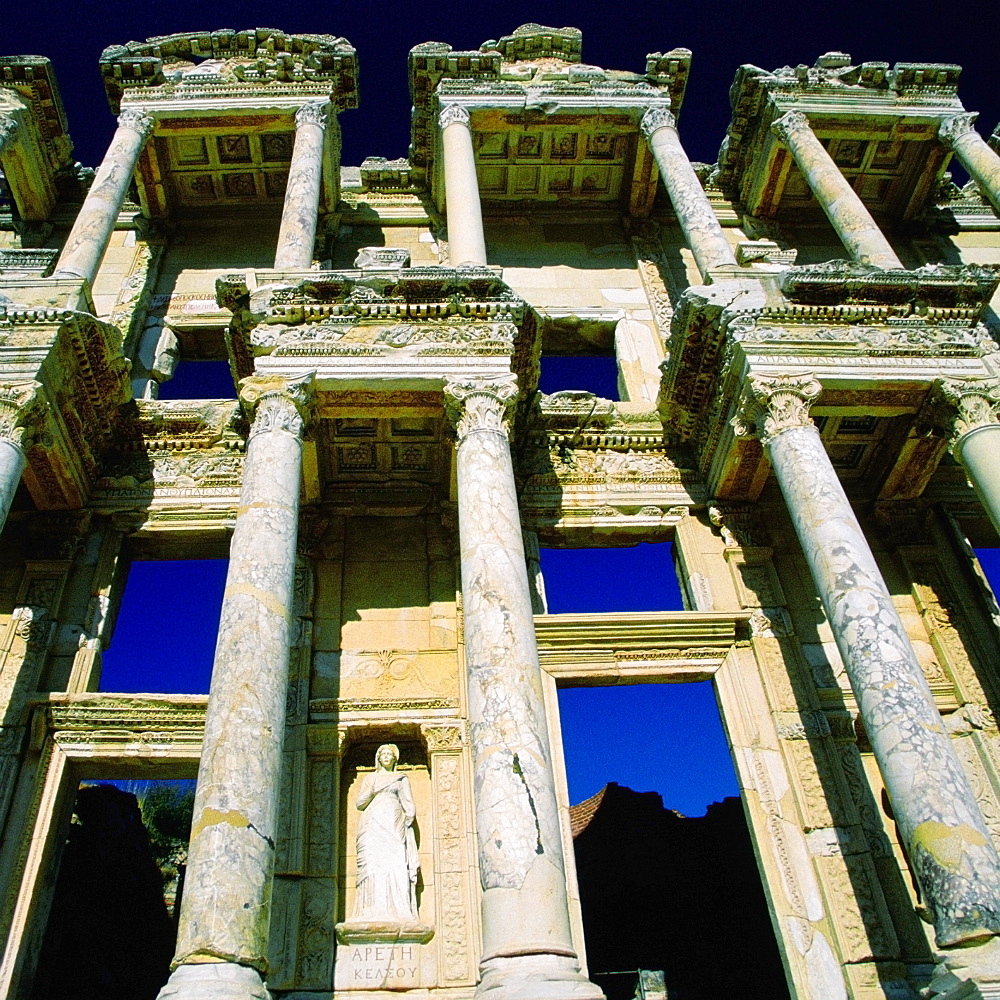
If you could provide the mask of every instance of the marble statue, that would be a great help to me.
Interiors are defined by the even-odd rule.
[[[414,829],[415,809],[408,777],[395,770],[400,754],[395,744],[383,744],[376,752],[376,770],[362,780],[356,805],[361,814],[357,834],[357,890],[353,920],[412,921],[417,919],[416,886],[419,863]]]

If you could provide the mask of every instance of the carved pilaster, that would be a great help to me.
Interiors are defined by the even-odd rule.
[[[297,437],[301,437],[309,420],[312,394],[314,371],[298,379],[291,380],[276,376],[251,376],[241,381],[240,398],[248,417],[252,422],[250,439],[258,434],[278,429],[287,431]]]
[[[487,430],[509,435],[509,422],[517,396],[517,380],[515,375],[508,374],[493,378],[481,378],[447,382],[444,389],[446,412],[456,431],[457,439],[460,444],[470,432]]]
[[[646,110],[640,122],[640,130],[648,142],[656,131],[662,128],[676,129],[676,118],[667,108],[659,107],[652,107]]]
[[[443,129],[449,125],[456,124],[461,124],[467,127],[470,125],[470,116],[468,111],[461,105],[455,103],[451,103],[443,107],[439,115],[439,125]]]
[[[764,446],[776,436],[789,428],[814,426],[808,412],[822,390],[822,386],[811,373],[803,372],[768,376],[750,375],[736,414],[732,421],[732,425],[739,436],[756,435]]]
[[[143,110],[135,108],[126,108],[119,115],[117,121],[119,127],[127,128],[137,133],[144,142],[150,136],[154,126],[154,119]]]
[[[978,117],[978,113],[964,113],[945,118],[940,122],[938,130],[938,137],[943,144],[950,148],[954,148],[955,144],[963,135],[975,131],[974,125]]]
[[[726,547],[753,548],[765,548],[771,545],[770,536],[763,518],[753,505],[745,504],[712,505],[708,510],[710,523],[719,529]]]
[[[323,130],[327,127],[329,119],[330,102],[311,102],[300,107],[295,114],[295,120],[296,130],[307,124],[315,125]]]

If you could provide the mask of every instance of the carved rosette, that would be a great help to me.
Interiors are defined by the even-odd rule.
[[[448,417],[456,431],[459,445],[471,432],[486,431],[501,433],[506,437],[509,433],[509,420],[518,395],[516,374],[509,374],[493,378],[479,378],[447,382],[444,389],[445,406]]]
[[[295,125],[297,130],[304,125],[314,125],[322,129],[326,129],[329,119],[330,102],[310,102],[299,108],[295,115]]]
[[[117,120],[119,128],[127,128],[137,133],[145,141],[152,132],[154,125],[154,119],[143,110],[136,108],[125,108],[119,115]]]
[[[790,111],[775,121],[771,125],[772,132],[788,145],[791,136],[796,133],[812,132],[811,126],[807,117],[804,113],[797,111]]]
[[[459,124],[469,127],[470,123],[470,116],[468,111],[462,106],[456,103],[452,103],[445,106],[441,111],[439,115],[439,124],[442,129],[453,124]]]
[[[16,383],[0,383],[0,438],[9,442],[23,449],[27,447],[35,425],[45,406],[41,383],[34,381]]]
[[[942,119],[938,128],[938,138],[946,147],[953,148],[960,138],[967,134],[975,132],[975,123],[978,117],[978,113],[964,113]]]
[[[1000,380],[993,378],[981,378],[957,379],[943,378],[937,381],[935,395],[946,404],[949,412],[943,419],[944,430],[948,434],[952,448],[966,434],[975,429],[1000,422],[997,411],[1000,401]]]
[[[736,414],[732,421],[732,425],[738,436],[757,436],[764,447],[782,431],[798,427],[814,427],[808,411],[822,391],[822,386],[810,372],[768,376],[750,375]]]
[[[16,138],[19,128],[17,120],[12,115],[0,115],[0,154],[6,149],[11,147]]]
[[[676,129],[676,119],[669,109],[662,107],[650,107],[645,112],[640,122],[640,130],[647,141],[651,140],[654,133],[662,128]]]
[[[309,419],[313,393],[314,371],[298,379],[291,380],[276,376],[251,376],[241,381],[240,398],[249,419],[252,419],[251,439],[258,434],[282,429],[301,439]]]

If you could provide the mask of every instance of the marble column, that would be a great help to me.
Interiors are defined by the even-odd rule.
[[[996,211],[1000,216],[1000,157],[976,131],[973,125],[979,114],[965,113],[942,119],[938,133],[940,141],[953,150],[955,155]]]
[[[315,102],[301,106],[295,115],[296,131],[291,164],[286,188],[274,267],[278,269],[309,269],[312,265],[322,180],[324,142],[330,107],[329,102]]]
[[[703,277],[707,277],[710,270],[720,267],[737,267],[737,261],[719,222],[680,142],[673,113],[665,108],[648,108],[641,121],[640,127],[653,155],[688,245]]]
[[[36,381],[0,384],[0,531],[4,526],[26,464],[26,450],[32,426],[44,404],[41,392],[42,384]]]
[[[934,699],[885,583],[808,411],[822,387],[809,373],[769,377],[751,376],[735,425],[739,433],[755,432],[767,451],[827,617],[831,625],[924,903],[932,918],[939,947],[972,944],[1000,933],[1000,862],[967,777],[944,730]]]
[[[442,130],[447,226],[451,266],[487,264],[481,205],[469,113],[465,108],[457,104],[451,104],[444,107],[439,116],[439,123]]]
[[[312,374],[294,383],[276,376],[244,379],[241,398],[255,412],[249,440],[218,635],[198,779],[174,970],[159,997],[192,1000],[265,997],[266,957],[288,680],[291,610],[294,588],[304,421]]]
[[[1000,465],[997,460],[1000,449],[1000,423],[996,411],[1000,403],[1000,382],[995,379],[970,379],[964,380],[940,379],[937,390],[951,409],[951,419],[947,421],[951,450],[966,472],[996,530],[1000,535]]]
[[[784,142],[817,200],[853,259],[858,262],[885,268],[902,269],[902,264],[859,196],[837,166],[812,129],[806,116],[799,111],[790,111],[772,123],[771,130]]]
[[[140,155],[154,125],[153,119],[141,109],[127,108],[118,116],[118,127],[91,186],[59,257],[54,276],[79,277],[92,285],[111,237]]]
[[[482,887],[483,951],[478,997],[511,998],[598,998],[601,991],[582,975],[571,937],[563,850],[524,549],[508,436],[508,416],[517,396],[515,375],[447,382],[444,399],[457,436],[457,482],[465,647],[474,783],[474,796]]]

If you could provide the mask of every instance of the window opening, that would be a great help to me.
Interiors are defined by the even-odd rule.
[[[130,566],[110,644],[103,655],[99,691],[124,693],[171,693],[208,694],[228,563],[225,559],[195,560],[134,560]]]
[[[591,392],[600,397],[613,400],[619,400],[617,359],[613,354],[568,356],[543,354],[541,358],[541,372],[538,388],[541,393],[549,394],[566,390],[579,390]]]
[[[170,962],[174,952],[193,807],[195,780],[113,780],[80,782],[69,829],[64,845],[33,989],[32,1000],[66,996],[90,999],[118,995],[133,1000],[153,1000],[168,978]]]
[[[159,399],[167,400],[186,399],[232,399],[237,397],[230,366],[228,361],[210,360],[180,359],[171,378],[159,383],[157,395]]]

